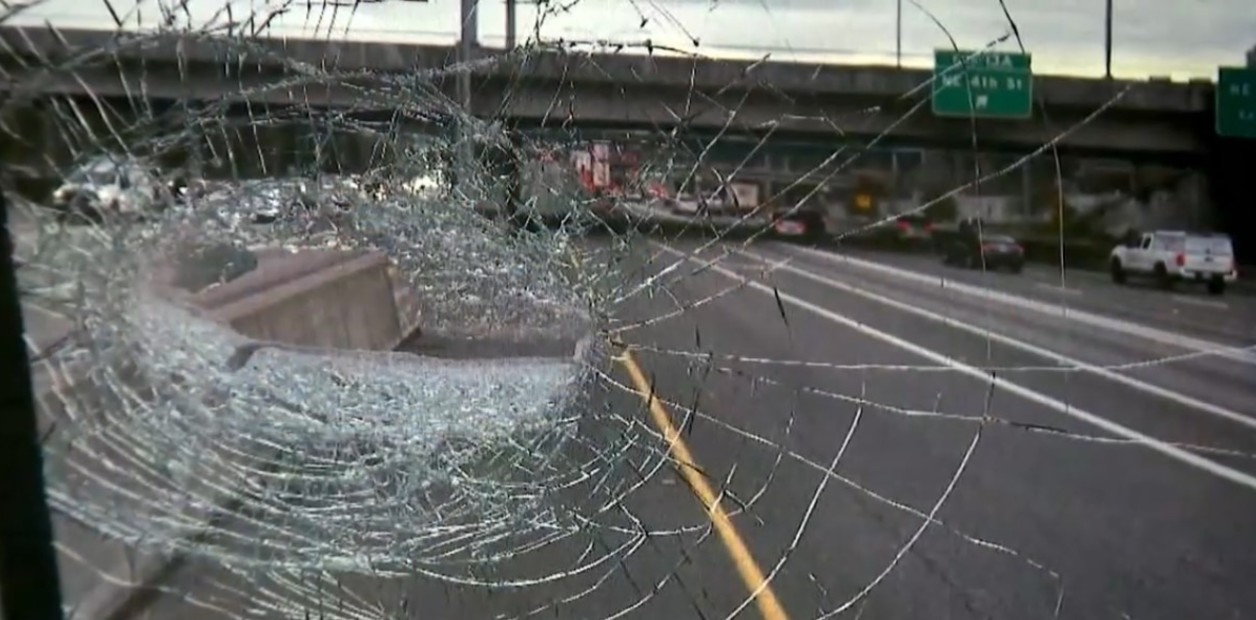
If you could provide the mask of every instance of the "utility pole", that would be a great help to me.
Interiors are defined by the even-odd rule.
[[[902,51],[902,0],[898,0],[896,10],[896,67],[901,69]]]
[[[1112,73],[1111,68],[1112,60],[1113,28],[1113,0],[1106,0],[1105,39],[1105,77],[1112,80]]]
[[[505,47],[507,51],[513,50],[516,46],[516,16],[517,0],[505,0],[506,10],[506,22]]]
[[[460,9],[461,25],[459,45],[458,60],[463,66],[459,72],[457,81],[459,102],[469,114],[471,110],[471,74],[468,65],[474,58],[475,52],[478,47],[478,0],[460,0]]]
[[[474,181],[476,174],[476,149],[473,143],[474,129],[473,125],[472,76],[471,65],[478,47],[478,8],[479,0],[460,0],[460,13],[461,25],[458,49],[458,60],[461,66],[457,75],[458,100],[465,117],[455,122],[456,132],[454,137],[456,141],[455,152],[456,162],[454,166],[454,190],[474,206],[480,202],[477,185]]]

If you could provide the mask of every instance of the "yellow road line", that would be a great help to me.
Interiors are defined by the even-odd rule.
[[[718,535],[749,592],[753,594],[757,592],[756,604],[764,620],[787,620],[788,617],[762,571],[732,523],[728,515],[720,505],[718,496],[701,473],[693,456],[664,406],[654,395],[651,384],[629,351],[625,350],[619,360],[627,370],[634,385],[647,404],[653,421],[668,443],[670,452],[679,465],[678,470],[706,509]]]

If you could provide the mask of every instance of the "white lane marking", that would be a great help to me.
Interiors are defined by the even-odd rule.
[[[1217,301],[1213,300],[1199,299],[1183,295],[1172,295],[1170,298],[1177,302],[1224,310],[1229,310],[1230,306],[1224,302]]]
[[[866,325],[827,309],[715,265],[710,265],[709,270],[734,280],[765,294],[778,296],[781,301],[804,309],[833,322],[882,341],[973,378],[989,383],[1010,393],[1068,416],[1076,418],[1123,438],[1140,443],[1153,450],[1180,462],[1237,483],[1256,491],[1256,477],[1204,458],[1078,407],[971,366],[943,354]],[[703,262],[693,257],[664,245],[650,241],[671,253],[691,262]]]
[[[1076,321],[1092,326],[1192,351],[1214,353],[1232,360],[1256,366],[1256,352],[1248,351],[1241,347],[1235,347],[1154,328],[1052,303],[1043,302],[987,288],[898,268],[848,256],[833,254],[799,246],[782,246],[788,254],[798,251],[825,259],[831,262],[849,265],[911,281],[937,286],[960,293],[1040,313]]]
[[[1079,289],[1062,286],[1058,284],[1040,281],[1036,281],[1034,286],[1058,293],[1073,295],[1078,296],[1082,295],[1083,291]]]
[[[1015,338],[994,332],[990,329],[975,325],[903,302],[778,261],[774,269],[791,273],[836,289],[964,331],[1070,367],[1074,367],[1154,396],[1256,429],[1256,419],[1233,410],[1149,383]]]
[[[720,261],[721,265],[727,268],[738,270],[762,271],[771,268],[771,263],[760,263],[744,260],[736,260],[732,261],[725,259]]]

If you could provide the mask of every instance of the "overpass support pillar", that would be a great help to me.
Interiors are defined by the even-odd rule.
[[[1233,239],[1240,264],[1256,264],[1256,181],[1252,177],[1252,162],[1256,160],[1256,140],[1226,139],[1217,138],[1212,146],[1207,165],[1206,176],[1207,194],[1211,199],[1214,223],[1217,229],[1227,232]]]
[[[1034,159],[1029,159],[1021,167],[1021,202],[1020,215],[1027,217],[1031,215],[1033,211],[1033,175],[1032,166]]]

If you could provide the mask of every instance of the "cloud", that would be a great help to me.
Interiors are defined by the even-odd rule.
[[[896,0],[584,0],[563,13],[544,16],[539,33],[546,38],[635,41],[647,39],[708,54],[771,55],[778,59],[894,63],[896,55]],[[1245,50],[1256,43],[1256,12],[1250,11],[1250,0],[1210,0],[1206,5],[1168,0],[1143,0],[1137,10],[1116,0],[1114,71],[1123,76],[1172,75],[1176,77],[1213,77],[1219,64],[1242,64]],[[1038,72],[1098,75],[1102,73],[1104,34],[1104,3],[1091,0],[1005,0]],[[457,35],[459,0],[435,0],[425,3],[393,1],[360,6],[351,18],[343,10],[333,24],[329,13],[298,11],[277,24],[276,33],[292,36],[344,36],[394,41],[449,42]],[[902,57],[907,65],[928,66],[935,48],[950,46],[952,36],[960,47],[978,48],[1012,32],[998,0],[904,0],[902,4]],[[97,27],[111,21],[101,0],[51,0],[30,11],[24,20],[80,27]],[[502,0],[485,0],[480,7],[480,40],[488,45],[500,44],[504,31]],[[519,5],[520,39],[535,34],[538,16],[533,4]],[[131,16],[152,21],[160,14],[154,0],[144,0]],[[188,2],[199,15],[216,13],[223,3],[210,0]],[[236,1],[237,15],[263,3]],[[1016,50],[1014,40],[1000,47]]]
[[[793,0],[788,2],[761,0],[660,0],[632,3],[609,0],[586,0],[570,12],[550,21],[547,31],[557,35],[593,38],[650,37],[683,46],[694,37],[709,51],[718,48],[752,54],[770,52],[778,58],[853,60],[894,62],[897,3],[893,0]],[[1199,5],[1168,0],[1147,0],[1135,11],[1117,2],[1114,30],[1114,68],[1118,74],[1141,77],[1148,75],[1213,76],[1218,64],[1239,64],[1246,49],[1256,42],[1256,14],[1245,8],[1251,0],[1214,0],[1202,11]],[[1102,74],[1104,35],[1104,3],[1091,0],[1059,0],[1049,3],[1032,0],[1006,0],[1007,7],[1039,72]],[[960,47],[980,47],[1012,32],[998,0],[904,0],[902,7],[902,50],[905,63],[929,65],[934,47],[950,47],[952,36]],[[637,12],[651,19],[645,28],[638,28]],[[1016,50],[1015,40],[1000,47]]]

